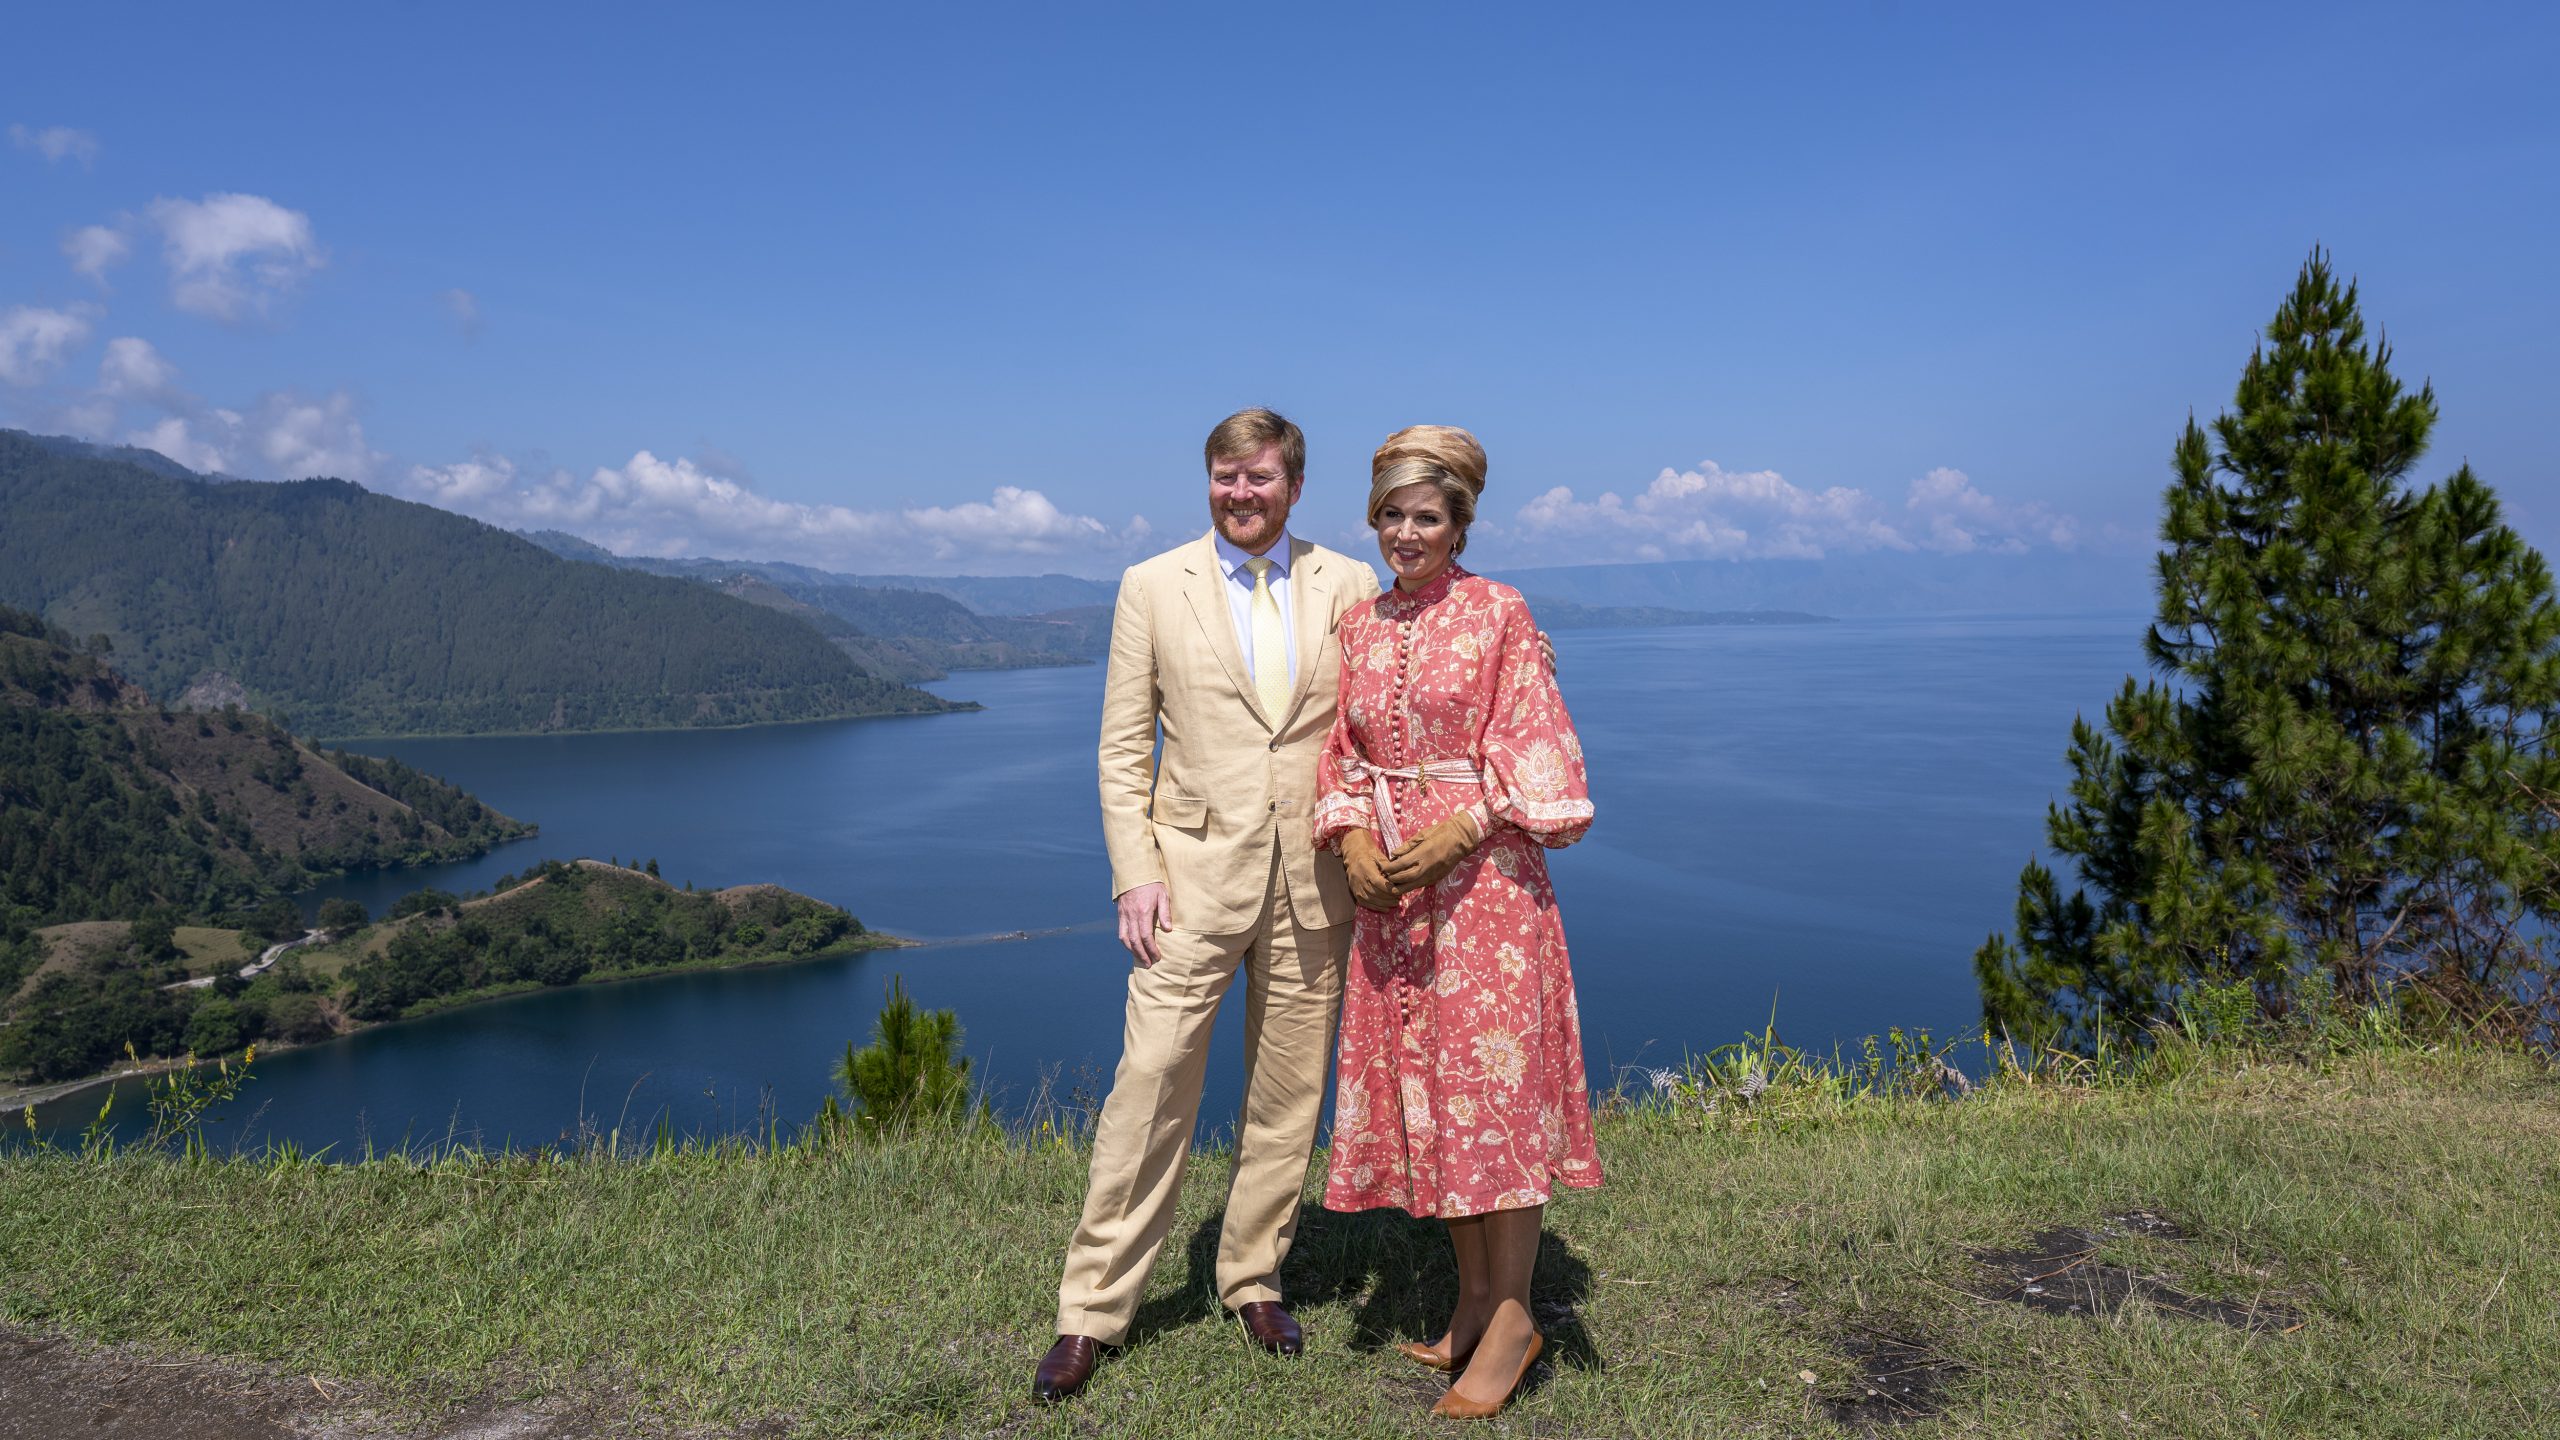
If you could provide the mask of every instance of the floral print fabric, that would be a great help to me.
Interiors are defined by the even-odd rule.
[[[1398,829],[1409,838],[1461,808],[1472,813],[1485,839],[1438,884],[1405,895],[1394,913],[1359,909],[1345,989],[1326,1206],[1343,1211],[1396,1205],[1417,1216],[1459,1217],[1547,1203],[1556,1184],[1588,1189],[1601,1183],[1568,955],[1543,853],[1586,834],[1592,816],[1580,745],[1546,662],[1530,612],[1516,590],[1451,566],[1421,591],[1390,590],[1345,614],[1338,631],[1344,658],[1336,720],[1318,768],[1317,844],[1331,849],[1346,829],[1380,829],[1368,766],[1402,769],[1456,759],[1478,767],[1479,782],[1392,778],[1385,782]]]

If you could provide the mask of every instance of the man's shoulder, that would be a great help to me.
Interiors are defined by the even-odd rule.
[[[1375,573],[1365,562],[1312,541],[1297,539],[1293,543],[1300,548],[1293,560],[1293,565],[1310,566],[1356,597],[1364,597],[1377,591],[1378,585]]]
[[[1186,541],[1169,549],[1130,565],[1123,573],[1123,585],[1134,582],[1142,586],[1186,573],[1198,566],[1204,556],[1215,555],[1205,534]]]

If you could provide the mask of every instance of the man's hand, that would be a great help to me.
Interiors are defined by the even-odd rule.
[[[1537,631],[1537,638],[1548,671],[1551,678],[1558,674],[1558,668],[1556,654],[1551,636],[1547,632]]]
[[[1384,873],[1398,896],[1439,882],[1475,847],[1480,839],[1471,816],[1459,811],[1434,824],[1387,861]]]
[[[1390,912],[1396,907],[1397,891],[1387,877],[1385,855],[1374,833],[1366,829],[1352,829],[1343,833],[1337,842],[1354,899],[1361,907]]]
[[[1153,882],[1132,888],[1118,896],[1119,939],[1141,968],[1150,967],[1161,957],[1155,932],[1170,929],[1168,892],[1163,882]]]

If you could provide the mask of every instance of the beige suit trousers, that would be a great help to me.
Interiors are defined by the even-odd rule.
[[[1326,1080],[1342,979],[1353,927],[1349,923],[1313,928],[1298,925],[1276,857],[1259,924],[1242,934],[1161,931],[1159,961],[1129,972],[1123,1055],[1096,1128],[1085,1208],[1069,1249],[1061,1288],[1058,1331],[1117,1345],[1125,1338],[1173,1219],[1201,1103],[1211,1026],[1236,975],[1246,976],[1245,1092],[1216,1265],[1217,1292],[1228,1308],[1281,1298],[1277,1276],[1294,1234]]]

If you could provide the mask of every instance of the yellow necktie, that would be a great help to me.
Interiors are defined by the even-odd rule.
[[[1291,691],[1284,620],[1268,581],[1273,562],[1267,557],[1255,556],[1245,562],[1255,578],[1250,607],[1254,683],[1267,717],[1276,727],[1281,720]]]

